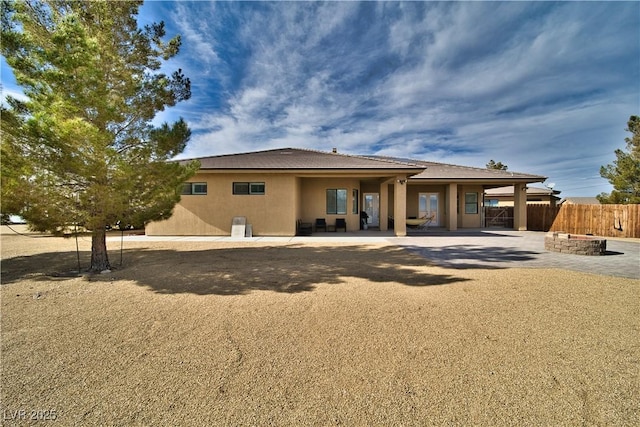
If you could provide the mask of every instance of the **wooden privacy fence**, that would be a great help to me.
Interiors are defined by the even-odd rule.
[[[538,204],[527,205],[527,229],[534,231],[562,231],[575,234],[590,234],[608,237],[627,237],[640,238],[640,205],[614,205],[610,204],[600,205],[582,205],[565,204],[559,207]]]
[[[542,204],[527,204],[527,229],[533,231],[549,231],[560,210],[560,206],[553,206]]]

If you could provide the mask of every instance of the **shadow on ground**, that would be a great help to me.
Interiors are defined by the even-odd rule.
[[[484,246],[462,245],[448,245],[450,246],[436,247],[405,246],[405,248],[409,251],[427,259],[438,265],[449,268],[457,269],[482,268],[505,268],[504,263],[515,263],[533,260],[541,253],[526,250],[516,249],[512,247]]]
[[[623,255],[626,253],[622,252],[606,250],[604,254],[606,256]]]
[[[351,278],[362,279],[375,283],[394,282],[409,286],[422,286],[443,285],[469,280],[447,274],[435,274],[428,271],[428,263],[421,257],[392,246],[377,247],[365,246],[288,246],[248,247],[182,251],[170,249],[128,249],[123,252],[123,265],[119,268],[120,253],[110,250],[110,260],[114,268],[112,273],[85,275],[84,280],[96,281],[131,280],[156,292],[170,294],[180,293],[230,295],[239,295],[258,290],[292,293],[311,291],[320,283],[343,284]],[[2,260],[2,285],[26,279],[37,280],[69,280],[70,272],[77,269],[76,252],[39,254]],[[85,268],[91,253],[85,251],[80,253]]]
[[[518,238],[519,236],[504,234],[504,229],[493,231],[490,229],[461,229],[453,231],[447,230],[444,228],[430,228],[426,229],[412,228],[407,228],[407,236],[410,237],[416,236],[425,237],[472,237],[485,238],[489,237],[512,238]]]

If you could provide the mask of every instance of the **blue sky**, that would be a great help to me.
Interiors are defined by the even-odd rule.
[[[192,81],[193,98],[157,116],[162,121],[185,117],[194,134],[182,157],[194,157],[286,147],[308,148],[329,151],[335,146],[342,153],[387,155],[482,167],[491,159],[507,164],[511,170],[548,176],[564,196],[593,196],[612,187],[598,175],[600,166],[614,161],[614,149],[623,148],[628,116],[640,114],[640,2],[206,2],[149,2],[140,8],[139,24],[165,20],[169,36],[178,32],[184,38],[181,53],[167,64],[167,70],[181,68]],[[18,91],[3,59],[2,82],[5,93]]]

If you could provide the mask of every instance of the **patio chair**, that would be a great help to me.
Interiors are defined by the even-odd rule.
[[[339,229],[344,229],[345,233],[347,231],[346,222],[344,218],[337,218],[336,221],[336,227],[335,225],[336,231]]]
[[[312,225],[313,224],[309,223],[302,222],[302,220],[298,219],[296,225],[296,235],[301,236],[310,236],[312,233]]]
[[[327,230],[327,226],[325,218],[316,218],[315,227],[317,233],[319,230],[320,229],[324,229],[325,233]]]

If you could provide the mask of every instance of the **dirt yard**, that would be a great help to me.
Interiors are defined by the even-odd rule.
[[[127,243],[120,268],[119,244],[109,244],[112,273],[77,277],[69,274],[77,265],[74,239],[14,235],[2,226],[1,347],[1,401],[3,425],[357,425],[640,425],[640,281],[547,269],[443,269],[394,245],[223,243]],[[81,262],[85,268],[89,260],[90,238],[80,238]]]

